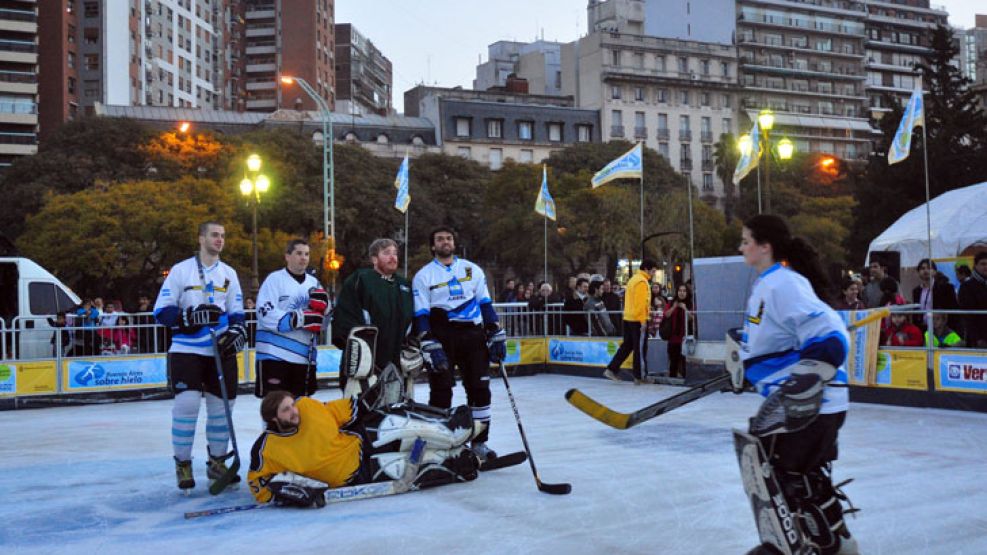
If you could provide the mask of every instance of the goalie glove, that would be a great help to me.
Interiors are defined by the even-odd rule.
[[[222,334],[217,339],[217,346],[222,357],[234,356],[245,348],[247,340],[247,332],[245,328],[242,324],[234,324],[229,326],[228,330]]]
[[[180,333],[187,334],[193,334],[204,327],[218,325],[223,312],[221,308],[215,305],[209,304],[201,304],[195,307],[189,307],[181,313],[178,324],[178,329]]]
[[[426,366],[430,371],[437,372],[444,372],[449,370],[449,365],[448,358],[440,342],[434,339],[426,337],[421,340],[421,350]]]
[[[323,325],[324,318],[323,313],[307,309],[298,309],[292,312],[291,321],[291,325],[293,329],[302,329],[316,334],[320,333]]]
[[[314,505],[319,508],[326,506],[325,493],[329,488],[328,484],[293,473],[285,472],[275,476],[268,482],[267,487],[272,493],[272,501],[278,506],[310,507]]]
[[[783,382],[778,389],[766,398],[756,414],[750,421],[750,433],[759,437],[778,433],[788,433],[801,430],[810,425],[817,417],[821,408],[825,385],[836,376],[836,368],[824,362],[805,359],[789,367],[790,377]]]
[[[330,299],[328,293],[322,287],[313,287],[308,291],[309,298],[309,302],[308,306],[310,310],[325,315],[328,311],[330,304]]]
[[[488,349],[488,354],[490,362],[497,364],[503,361],[506,357],[506,342],[507,338],[506,333],[499,325],[494,323],[485,325],[486,333],[486,342]]]
[[[408,343],[404,346],[400,354],[400,364],[403,374],[407,377],[415,378],[419,376],[425,364],[423,353],[420,346]]]

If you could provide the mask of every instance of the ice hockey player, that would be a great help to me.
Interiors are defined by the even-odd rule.
[[[412,485],[419,488],[472,480],[477,477],[479,461],[465,444],[474,431],[469,408],[463,405],[452,410],[430,409],[422,405],[395,405],[372,410],[357,398],[344,398],[323,403],[307,396],[296,400],[286,391],[272,391],[261,401],[260,414],[267,427],[252,447],[248,482],[252,493],[260,503],[307,507],[324,505],[324,491],[331,488],[404,478],[411,447],[418,438],[425,440],[426,447]]]
[[[285,253],[286,267],[270,274],[264,281],[259,291],[257,302],[256,370],[255,395],[262,399],[268,392],[278,389],[289,391],[295,397],[311,395],[317,390],[315,361],[318,336],[322,329],[325,316],[329,308],[329,295],[315,277],[308,273],[310,247],[304,239],[297,238],[288,241]]]
[[[489,294],[484,273],[479,266],[455,256],[456,237],[452,227],[441,226],[430,233],[430,246],[435,258],[416,273],[413,282],[415,329],[429,372],[430,396],[428,405],[444,408],[451,407],[455,367],[460,372],[473,418],[482,428],[472,442],[472,449],[483,462],[496,457],[496,453],[487,446],[491,411],[489,364],[502,362],[506,355],[506,334],[501,328]]]
[[[848,407],[847,375],[838,367],[845,362],[848,350],[848,334],[843,320],[819,298],[827,293],[826,280],[815,250],[801,238],[793,238],[786,223],[776,215],[757,215],[744,223],[740,248],[746,263],[759,272],[749,298],[739,356],[747,379],[765,399],[758,412],[750,421],[750,434],[759,440],[787,505],[776,514],[797,514],[790,542],[784,540],[785,531],[773,534],[762,529],[760,515],[756,515],[763,543],[750,553],[817,553],[821,554],[856,553],[856,545],[845,524],[841,502],[845,497],[831,481],[831,462],[837,458],[837,437]]]
[[[171,433],[178,487],[187,491],[195,487],[191,463],[194,438],[201,401],[205,397],[207,418],[206,431],[208,450],[207,476],[211,481],[222,477],[228,470],[225,461],[234,454],[227,452],[230,434],[223,403],[210,332],[215,332],[222,361],[226,388],[231,407],[236,396],[238,374],[235,356],[246,345],[247,333],[243,325],[245,318],[241,291],[236,271],[219,260],[225,239],[225,228],[217,222],[207,222],[199,226],[198,239],[200,247],[197,255],[173,265],[161,288],[154,307],[154,315],[158,322],[172,329],[172,337],[167,359],[169,386],[175,395],[172,413]],[[240,481],[237,475],[232,481]]]

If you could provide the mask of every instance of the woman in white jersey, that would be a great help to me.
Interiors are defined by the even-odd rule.
[[[774,215],[757,215],[745,221],[740,248],[746,263],[758,271],[747,306],[740,352],[745,377],[766,400],[750,424],[750,432],[760,439],[791,511],[799,515],[800,526],[808,543],[814,544],[822,554],[855,553],[855,544],[843,521],[842,494],[831,482],[831,464],[837,457],[837,436],[845,418],[848,405],[847,375],[839,367],[844,363],[848,350],[848,335],[844,322],[820,297],[828,297],[828,284],[815,250],[801,238],[793,238],[784,220]],[[777,553],[774,547],[764,544],[751,553]]]

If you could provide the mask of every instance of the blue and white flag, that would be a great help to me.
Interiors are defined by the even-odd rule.
[[[741,157],[738,161],[732,180],[735,185],[739,185],[740,181],[758,166],[760,154],[760,143],[758,122],[756,120],[750,135],[750,148],[742,150]]]
[[[554,201],[549,193],[547,179],[547,169],[543,163],[543,178],[539,195],[536,200],[535,209],[537,213],[556,222],[556,209]]]
[[[395,188],[398,190],[395,201],[394,206],[400,212],[405,213],[410,203],[409,182],[409,164],[408,155],[406,154],[399,168],[394,184]]]
[[[642,151],[642,144],[638,143],[632,149],[611,162],[593,176],[591,182],[594,189],[614,179],[623,178],[641,178],[643,174]]]
[[[888,164],[891,165],[904,160],[909,156],[913,129],[919,126],[925,127],[924,116],[924,106],[922,90],[918,88],[912,93],[898,128],[888,151]]]

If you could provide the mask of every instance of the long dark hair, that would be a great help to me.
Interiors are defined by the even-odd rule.
[[[822,300],[827,301],[830,295],[830,283],[820,263],[818,252],[804,239],[800,237],[793,237],[787,224],[781,217],[771,214],[762,214],[751,217],[743,224],[750,232],[753,239],[760,244],[771,244],[775,261],[786,261],[789,267],[803,276],[809,281],[816,295]]]

